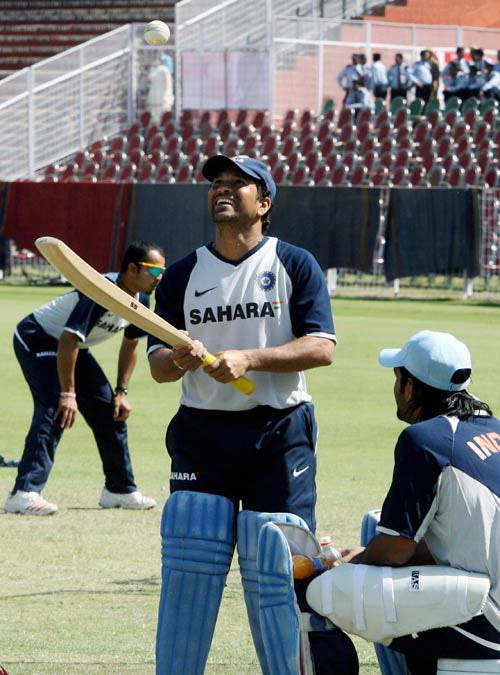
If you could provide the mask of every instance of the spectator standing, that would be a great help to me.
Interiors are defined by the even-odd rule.
[[[382,62],[380,53],[373,53],[373,63],[371,69],[371,75],[370,88],[372,89],[374,97],[383,99],[385,101],[389,85],[388,75],[386,66]]]
[[[153,68],[150,75],[150,84],[147,99],[147,107],[151,114],[153,122],[157,124],[161,121],[163,113],[172,109],[174,101],[173,84],[173,63],[172,58],[168,55],[162,55]]]
[[[456,61],[451,61],[443,71],[444,74],[443,79],[444,90],[443,95],[445,103],[451,96],[456,96],[463,100],[467,97],[466,88],[468,77],[459,69]]]
[[[420,59],[413,64],[411,71],[411,77],[412,81],[415,85],[415,94],[417,98],[422,98],[426,104],[429,100],[432,93],[434,80],[433,69],[430,62],[432,54],[428,48],[420,52]]]
[[[482,71],[479,71],[475,64],[471,64],[470,67],[469,74],[466,78],[464,93],[464,100],[468,98],[474,97],[479,99],[481,95],[481,92],[485,82],[485,77]]]
[[[343,104],[344,104],[347,96],[352,87],[353,81],[359,79],[361,76],[360,72],[357,67],[359,63],[359,54],[352,54],[351,63],[346,65],[337,76],[337,82],[344,92]]]
[[[494,70],[498,72],[500,72],[500,50],[498,50],[497,53],[497,62],[494,67]]]
[[[395,58],[395,62],[388,70],[388,80],[390,91],[390,99],[391,101],[398,97],[407,98],[408,96],[408,91],[413,87],[410,70],[408,66],[404,61],[402,53],[396,53]]]

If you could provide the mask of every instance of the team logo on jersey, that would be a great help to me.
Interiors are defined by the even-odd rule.
[[[276,276],[273,272],[269,271],[259,272],[255,277],[255,281],[258,287],[262,290],[267,292],[271,290],[275,287],[276,281]]]

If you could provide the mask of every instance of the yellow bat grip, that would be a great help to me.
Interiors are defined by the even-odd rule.
[[[252,393],[255,389],[255,383],[251,380],[245,377],[241,377],[234,380],[229,383],[237,389],[243,394],[248,395]],[[203,362],[203,366],[210,365],[216,361],[216,357],[208,352]]]

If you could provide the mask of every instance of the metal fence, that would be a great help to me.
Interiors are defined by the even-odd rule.
[[[410,62],[416,59],[421,48],[431,47],[442,62],[460,45],[479,44],[487,56],[494,59],[500,40],[500,30],[460,27],[409,25],[362,21],[338,21],[325,15],[334,6],[324,2],[324,18],[318,15],[318,4],[310,0],[293,4],[294,14],[278,14],[291,6],[288,0],[226,0],[215,7],[207,1],[207,11],[200,16],[189,15],[189,0],[176,4],[177,17],[172,42],[161,50],[146,45],[142,38],[143,24],[127,25],[35,65],[0,81],[0,180],[9,181],[36,176],[36,172],[52,162],[71,156],[96,140],[113,136],[130,125],[145,108],[149,68],[160,53],[169,51],[175,58],[175,93],[178,112],[187,107],[201,110],[233,108],[268,109],[274,122],[280,124],[286,111],[291,108],[319,113],[327,99],[332,99],[339,108],[342,94],[336,82],[336,75],[349,60],[352,52],[365,51],[369,60],[373,51],[382,52],[384,62],[391,63],[395,52],[402,51]],[[484,279],[498,278],[500,261],[497,247],[500,231],[500,196],[494,191],[485,191],[482,206],[484,225]]]

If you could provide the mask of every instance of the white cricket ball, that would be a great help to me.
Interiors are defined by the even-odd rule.
[[[147,24],[144,30],[144,38],[147,44],[154,46],[158,46],[165,45],[168,41],[170,37],[170,29],[162,20],[153,20]]]

